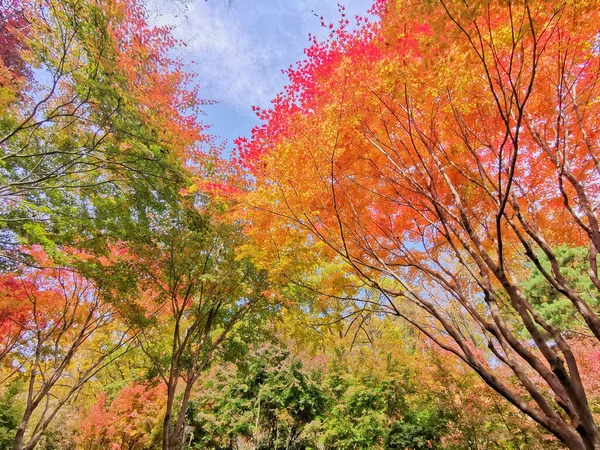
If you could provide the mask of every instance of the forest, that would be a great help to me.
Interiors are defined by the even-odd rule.
[[[228,148],[213,135],[203,112],[218,100],[203,95],[201,78],[184,61],[173,25],[156,25],[152,19],[153,2],[142,0],[0,0],[0,450],[181,450],[185,449],[254,450],[600,450],[600,0],[375,0],[366,16],[351,17],[340,4],[336,23],[316,17],[327,37],[307,40],[304,59],[284,71],[288,82],[267,108],[253,108],[260,123]]]

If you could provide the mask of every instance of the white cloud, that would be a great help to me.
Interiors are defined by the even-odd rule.
[[[308,43],[308,33],[320,35],[324,32],[313,12],[329,21],[338,21],[337,0],[236,0],[234,6],[228,9],[225,2],[217,0],[197,0],[189,4],[185,12],[173,9],[157,18],[158,23],[175,25],[174,34],[188,44],[186,60],[196,62],[190,67],[199,74],[202,97],[216,100],[244,114],[249,114],[251,105],[266,107],[287,81],[281,71],[303,58],[303,50]],[[370,6],[370,0],[348,0],[348,15],[362,14]]]

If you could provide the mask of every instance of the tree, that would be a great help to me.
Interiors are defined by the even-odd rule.
[[[192,76],[172,51],[179,43],[172,36],[170,27],[151,27],[142,0],[78,1],[30,0],[22,2],[0,1],[0,43],[11,44],[0,51],[0,106],[0,148],[1,247],[0,312],[0,358],[9,376],[28,376],[24,414],[17,430],[13,448],[33,448],[59,410],[109,361],[103,355],[134,338],[148,359],[148,379],[165,383],[164,448],[179,448],[184,435],[186,409],[193,386],[238,321],[262,298],[262,277],[247,260],[237,259],[234,248],[241,238],[236,227],[217,223],[211,217],[207,192],[225,191],[218,152],[197,118],[204,101],[199,100]],[[64,285],[64,299],[41,279],[46,276],[56,280],[48,284]],[[30,254],[41,246],[49,257],[42,263]],[[138,445],[133,437],[122,440],[123,445]],[[33,281],[23,282],[27,276],[44,273]],[[40,353],[40,359],[27,360],[27,355]],[[103,343],[95,341],[105,331]],[[33,308],[22,299],[30,297]],[[200,188],[203,196],[191,195]],[[19,360],[24,367],[12,367]]]
[[[186,415],[193,389],[202,373],[206,371],[231,331],[242,319],[261,305],[265,288],[264,278],[247,259],[237,259],[235,248],[244,241],[236,226],[219,223],[218,217],[210,214],[210,204],[204,213],[197,210],[192,199],[183,199],[180,209],[167,211],[166,215],[152,218],[149,227],[134,230],[112,248],[109,257],[98,259],[99,279],[104,279],[103,285],[109,287],[105,294],[116,304],[120,303],[130,323],[140,333],[136,341],[148,358],[150,376],[158,377],[166,387],[166,401],[163,425],[162,446],[164,450],[180,448],[185,436]]]
[[[544,319],[560,327],[571,334],[583,333],[587,332],[586,326],[568,298],[547,283],[542,273],[533,265],[531,277],[525,285],[524,292],[531,301],[532,305]],[[596,290],[587,273],[587,265],[588,249],[584,247],[570,247],[562,246],[555,249],[556,261],[563,275],[582,297],[594,310],[598,310],[599,297],[595,294]],[[551,271],[550,263],[543,254],[538,257],[542,266],[546,272]]]
[[[100,394],[96,402],[91,408],[80,429],[81,435],[77,441],[85,449],[90,450],[107,448],[123,450],[139,450],[158,447],[161,433],[161,418],[165,405],[165,386],[162,384],[155,386],[143,384],[136,384],[124,387],[108,405],[106,394]]]
[[[2,74],[9,73],[6,87],[12,91],[0,115],[0,195],[2,199],[3,263],[13,266],[20,261],[19,246],[23,241],[44,245],[51,253],[66,242],[70,247],[95,229],[96,241],[105,228],[97,225],[101,218],[105,223],[116,218],[106,216],[108,201],[125,197],[144,198],[147,203],[170,202],[173,198],[171,187],[178,184],[186,186],[191,182],[183,166],[193,159],[195,168],[202,168],[201,143],[209,140],[203,135],[204,127],[196,119],[202,101],[198,99],[196,89],[191,87],[192,76],[178,59],[171,57],[172,49],[179,44],[172,36],[169,27],[157,28],[148,24],[143,3],[133,0],[112,0],[104,2],[30,0],[22,2],[1,2],[0,18],[3,22],[1,38],[11,51],[2,56]]]
[[[557,250],[562,246],[587,246],[586,273],[598,297],[597,254],[600,247],[597,201],[598,158],[597,154],[598,62],[597,36],[598,4],[588,3],[530,1],[468,3],[444,0],[436,2],[377,1],[373,10],[379,19],[375,24],[362,19],[356,31],[348,31],[345,17],[326,43],[314,42],[306,52],[307,60],[289,72],[290,84],[274,101],[272,110],[258,112],[265,124],[254,130],[252,141],[239,140],[240,154],[256,181],[256,188],[246,199],[254,226],[248,230],[259,240],[285,248],[287,236],[303,236],[308,246],[319,240],[322,257],[340,256],[352,271],[386,298],[386,308],[416,326],[425,336],[460,359],[507,400],[553,434],[570,449],[600,449],[600,434],[580,372],[581,362],[561,327],[542,317],[525,293],[532,265],[543,275],[543,283],[566,298],[594,338],[600,339],[600,316],[560,265]],[[511,384],[499,368],[508,368],[519,384]],[[275,213],[265,218],[258,215],[265,211]]]
[[[310,373],[304,368],[301,360],[276,344],[265,342],[256,344],[236,365],[222,365],[213,375],[193,404],[191,424],[194,428],[194,438],[192,442],[202,448],[232,448],[249,441],[253,447],[259,449],[303,449],[315,445],[311,436],[306,436],[305,430],[326,411],[327,399],[322,381],[316,373]]]
[[[85,383],[124,352],[134,335],[119,322],[116,308],[101,301],[96,286],[71,270],[63,268],[48,269],[32,269],[11,276],[12,291],[2,291],[3,298],[10,297],[6,305],[17,310],[18,314],[5,314],[5,320],[11,322],[14,329],[9,340],[10,346],[3,355],[6,360],[1,374],[4,383],[21,384],[24,388],[23,392],[11,396],[22,405],[12,443],[13,450],[27,450],[35,448],[57,413],[81,390]]]

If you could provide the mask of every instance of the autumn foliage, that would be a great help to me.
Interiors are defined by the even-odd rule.
[[[106,394],[100,394],[96,402],[91,408],[81,427],[81,434],[78,439],[79,445],[86,449],[97,449],[110,448],[111,450],[136,449],[148,448],[160,440],[160,432],[161,416],[164,412],[165,389],[164,385],[154,386],[140,384],[124,387],[112,401],[108,401]]]
[[[582,276],[590,279],[596,299],[600,287],[596,256],[600,247],[597,206],[599,168],[596,136],[598,128],[598,5],[592,2],[434,2],[379,1],[373,9],[377,22],[359,21],[353,32],[344,17],[327,42],[312,42],[305,61],[289,71],[290,84],[269,109],[258,113],[265,123],[254,130],[251,141],[239,140],[239,153],[256,179],[256,189],[244,200],[253,219],[249,232],[268,245],[265,258],[275,258],[300,236],[326,258],[340,257],[365,284],[383,293],[383,308],[413,324],[427,337],[471,367],[495,390],[555,435],[570,448],[597,448],[600,436],[580,374],[583,362],[567,340],[570,329],[561,329],[534,308],[525,287],[534,270],[542,274],[545,284],[565,297],[581,323],[579,331],[600,338],[600,324],[595,301],[586,301],[587,292],[565,277],[557,258],[559,247],[589,247]],[[508,373],[519,379],[520,387],[513,385]]]
[[[206,102],[169,26],[153,27],[150,10],[157,5],[139,0],[0,0],[0,447],[16,450],[50,449],[175,450],[183,449],[364,450],[600,449],[600,364],[599,193],[600,3],[596,0],[546,1],[376,0],[368,16],[349,19],[341,5],[337,24],[320,19],[328,39],[310,37],[304,60],[285,71],[290,81],[267,109],[253,108],[261,122],[249,138],[238,138],[233,156],[226,158],[200,118]]]

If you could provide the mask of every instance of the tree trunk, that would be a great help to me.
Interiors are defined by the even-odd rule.
[[[30,418],[34,408],[27,408],[24,413],[23,417],[20,423],[13,441],[12,450],[24,450],[24,438],[26,429]]]
[[[174,398],[174,389],[173,392],[170,385],[167,392],[167,402],[165,414],[163,422],[162,443],[162,450],[169,450],[170,448],[172,421],[172,413]]]

